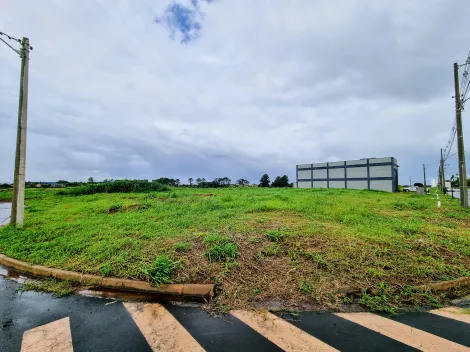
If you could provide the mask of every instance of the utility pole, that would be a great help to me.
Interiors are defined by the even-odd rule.
[[[438,176],[438,186],[439,190],[443,191],[442,190],[442,183],[441,185],[442,181],[441,170],[441,165],[439,165]]]
[[[461,104],[459,82],[458,64],[454,62],[454,74],[455,92],[456,114],[457,143],[458,151],[459,178],[460,198],[460,203],[463,208],[468,208],[468,198],[467,179],[464,147],[463,132],[461,113],[462,108]]]
[[[444,161],[443,154],[443,150],[441,147],[441,151],[440,168],[440,175],[441,191],[444,191],[445,185],[445,174]]]
[[[427,190],[426,177],[426,168],[424,163],[423,165],[424,181],[424,188],[425,194],[427,194]]]
[[[10,224],[19,227],[23,226],[24,212],[25,173],[26,159],[26,141],[27,119],[28,87],[29,52],[30,51],[29,38],[23,37],[21,44],[20,54],[21,60],[21,68],[19,100],[18,120],[14,175],[14,182]]]
[[[412,186],[411,181],[411,175],[410,178],[410,188]]]

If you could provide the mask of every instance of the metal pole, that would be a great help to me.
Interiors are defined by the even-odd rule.
[[[468,208],[468,197],[467,180],[464,145],[463,132],[461,113],[461,109],[460,92],[459,85],[458,64],[454,62],[454,76],[455,90],[456,112],[456,119],[457,139],[459,170],[460,201],[462,208]]]
[[[19,100],[17,135],[15,159],[14,178],[14,182],[10,224],[19,227],[23,226],[24,212],[25,173],[26,159],[26,142],[27,120],[28,86],[29,52],[30,47],[28,38],[24,37],[22,40],[21,54],[21,68]]]

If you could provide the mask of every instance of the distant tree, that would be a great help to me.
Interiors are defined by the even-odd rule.
[[[60,184],[66,185],[70,183],[69,182],[65,180],[60,180],[55,183]]]
[[[89,177],[88,180],[89,183],[94,183],[94,178],[93,177]]]
[[[275,180],[273,181],[271,186],[274,187],[289,187],[289,183],[288,176],[284,175],[285,176],[277,176]]]
[[[188,178],[188,182],[191,187],[194,180],[193,179],[193,178]]]
[[[265,174],[261,177],[259,187],[269,187],[270,185],[270,180],[268,175],[266,174]]]
[[[231,179],[227,177],[222,177],[224,178],[220,178],[216,179],[218,182],[220,186],[224,187],[228,187],[231,183]]]
[[[281,187],[280,185],[281,183],[281,177],[279,176],[277,176],[273,182],[272,181],[271,187],[276,187],[274,188]]]
[[[283,175],[281,178],[281,187],[289,187],[289,180],[287,175]]]
[[[238,179],[236,182],[237,185],[241,186],[245,186],[249,185],[249,181],[245,179],[241,178],[242,179]]]
[[[180,184],[180,180],[179,179],[175,179],[169,178],[163,177],[165,178],[159,178],[155,180],[151,181],[154,182],[162,184],[176,187]]]

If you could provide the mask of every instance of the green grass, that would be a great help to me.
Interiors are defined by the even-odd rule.
[[[293,300],[307,298],[328,306],[333,305],[331,293],[341,287],[376,288],[386,284],[387,292],[399,292],[405,287],[470,275],[470,212],[460,208],[458,201],[441,196],[442,207],[438,210],[434,196],[349,190],[301,189],[267,189],[246,187],[225,189],[173,188],[168,191],[144,193],[108,193],[72,196],[58,194],[57,190],[27,189],[25,223],[21,230],[8,226],[0,229],[0,253],[36,264],[100,275],[152,280],[156,282],[197,283],[220,282],[224,285],[223,303],[234,308],[251,304],[256,289],[256,300],[279,299]],[[384,306],[394,306],[407,301],[409,296],[387,294],[385,303],[381,298],[363,297],[362,304],[372,309]],[[0,190],[0,200],[11,199],[11,190]],[[155,264],[156,258],[167,258],[166,265]],[[422,303],[432,303],[424,294],[420,294]],[[180,263],[181,268],[172,267],[171,261]],[[413,296],[413,304],[419,301]]]
[[[163,283],[172,283],[172,277],[174,272],[182,267],[181,262],[172,260],[168,255],[162,254],[157,257],[150,267],[147,267],[144,263],[142,270],[143,273],[154,283],[158,286]]]
[[[74,292],[77,288],[75,284],[71,282],[58,280],[51,278],[46,278],[38,281],[34,280],[27,280],[20,289],[22,291],[32,291],[52,293],[54,296],[61,297],[66,296]]]

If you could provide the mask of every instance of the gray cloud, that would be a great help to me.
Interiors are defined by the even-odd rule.
[[[447,140],[453,117],[452,65],[455,60],[464,61],[467,55],[466,38],[470,25],[466,19],[470,6],[460,1],[397,1],[392,4],[370,0],[304,1],[216,1],[205,7],[204,27],[197,40],[187,45],[169,39],[166,30],[153,22],[171,3],[121,1],[114,5],[92,0],[62,3],[50,0],[39,3],[13,3],[0,14],[1,30],[19,36],[29,36],[34,49],[31,55],[27,178],[31,180],[85,180],[90,176],[105,178],[140,178],[175,177],[185,180],[189,177],[244,177],[256,182],[262,174],[295,176],[295,164],[340,159],[352,159],[373,156],[395,156],[399,160],[402,183],[410,176],[417,180],[421,178],[421,164],[435,161]],[[19,59],[8,48],[0,45],[0,182],[12,176],[18,89]],[[469,124],[464,121],[465,133],[470,135]]]

